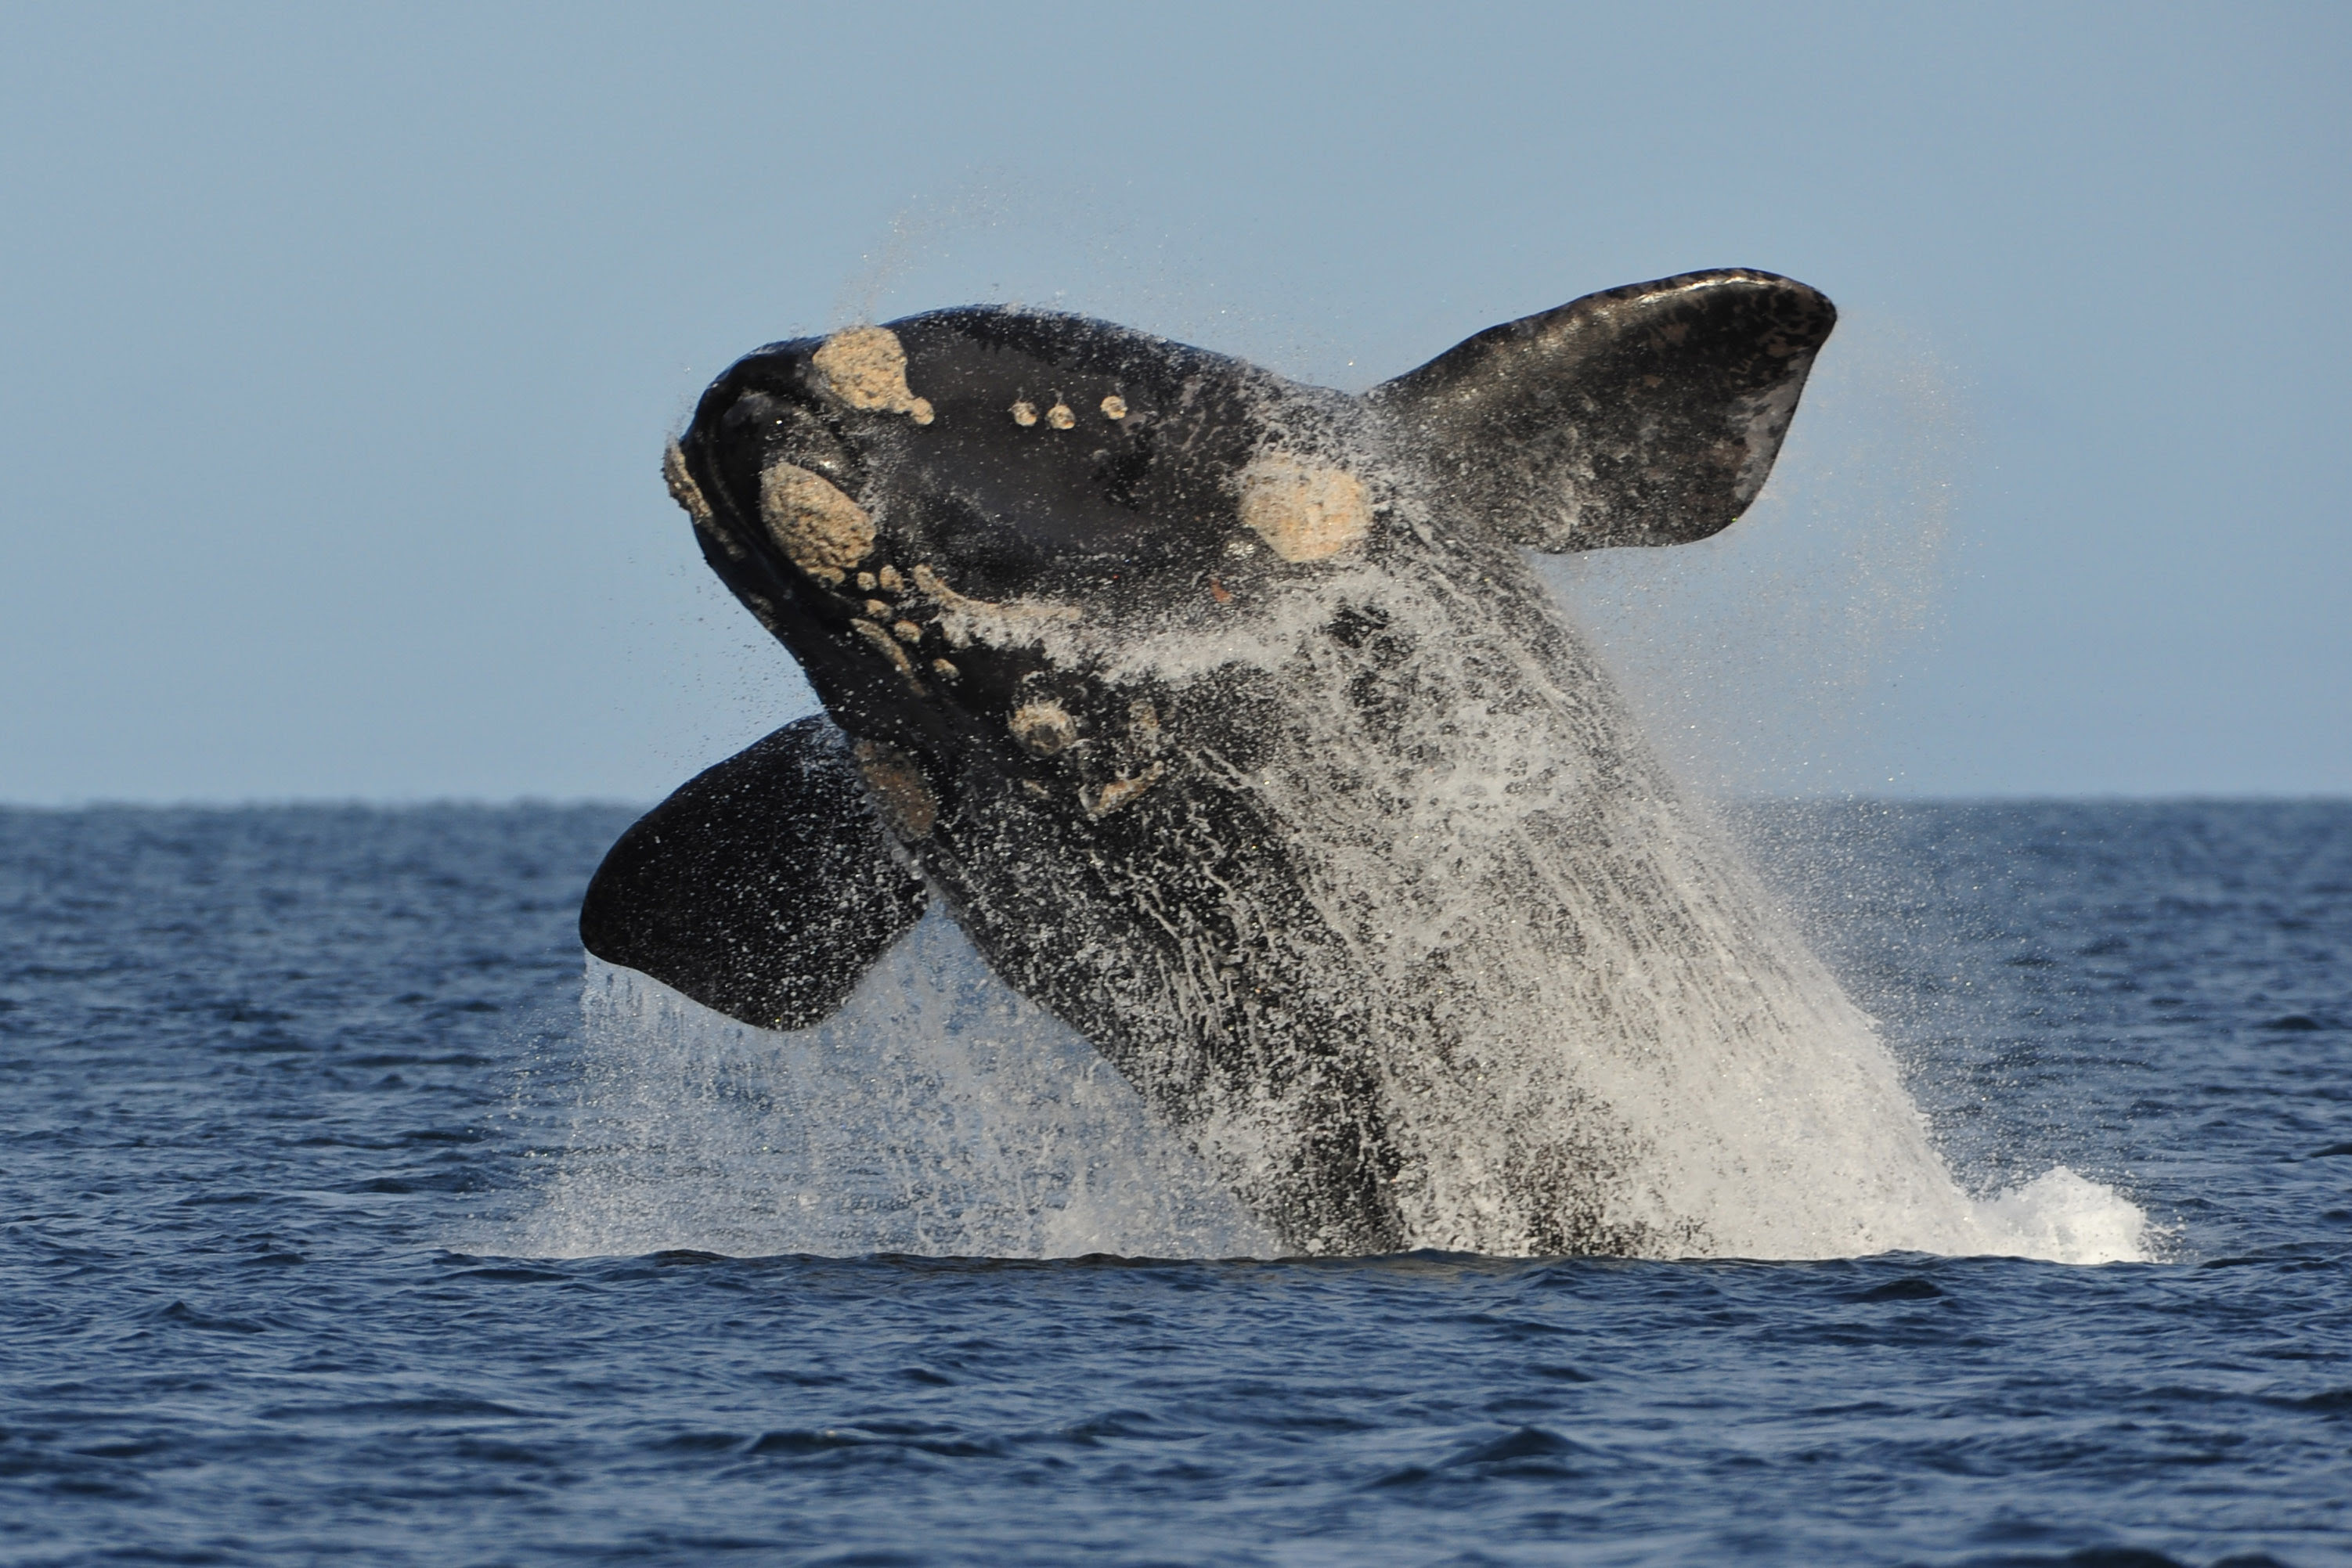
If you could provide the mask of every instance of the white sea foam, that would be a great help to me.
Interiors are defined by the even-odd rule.
[[[2036,1178],[1975,1206],[1975,1219],[1983,1239],[1976,1250],[2084,1264],[2147,1260],[2154,1239],[2146,1213],[2112,1188],[2082,1176],[2065,1166],[2057,1166]]]
[[[590,958],[583,988],[581,1077],[567,1137],[536,1212],[487,1246],[528,1256],[625,1255],[681,1248],[739,1255],[904,1253],[945,1256],[1276,1256],[1278,1245],[1081,1039],[993,979],[953,925],[934,914],[876,971],[833,1021],[783,1035],[735,1023],[640,974]],[[1759,1172],[1755,1191],[1730,1191],[1738,1156],[1702,1149],[1707,1129],[1686,1128],[1684,1155],[1727,1207],[1748,1217],[1706,1250],[1764,1257],[1860,1255],[1896,1249],[2096,1263],[2147,1257],[2147,1218],[2128,1199],[2063,1167],[1987,1200],[1968,1200],[1926,1152],[1927,1212],[1900,1180],[1864,1181],[1844,1205],[1857,1218],[1843,1247],[1766,1218],[1776,1206],[1809,1211],[1818,1201],[1784,1185],[1803,1174]]]

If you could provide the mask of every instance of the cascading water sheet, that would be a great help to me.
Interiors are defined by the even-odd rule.
[[[740,1255],[1274,1257],[1279,1245],[1082,1039],[994,979],[950,922],[929,916],[832,1021],[813,1030],[781,1034],[740,1025],[642,976],[591,958],[583,989],[580,1073],[568,1135],[536,1208],[497,1244],[519,1255],[583,1258],[686,1249]],[[1821,1205],[1785,1166],[1743,1190],[1733,1179],[1748,1171],[1718,1126],[1685,1121],[1654,1130],[1651,1141],[1680,1161],[1687,1202],[1695,1172],[1721,1207],[1710,1218],[1716,1256],[1834,1256],[1893,1250],[2004,1254],[2084,1263],[2143,1258],[2150,1242],[2146,1217],[2126,1198],[2063,1167],[1985,1200],[1971,1199],[1949,1181],[1899,1087],[1873,1082],[1869,1100],[1906,1120],[1891,1142],[1901,1165],[1888,1179],[1863,1179],[1832,1205],[1869,1227],[1845,1252],[1803,1237],[1789,1216]],[[1889,1157],[1886,1129],[1857,1125],[1816,1129],[1844,1152]],[[1879,1049],[1867,1023],[1840,995],[1822,1024],[1846,1032],[1843,1046]],[[1906,1181],[1937,1200],[1926,1208],[1902,1197]],[[1480,1194],[1461,1192],[1465,1215],[1477,1212]]]
[[[1674,785],[1596,659],[1551,607],[1518,656],[1475,634],[1484,607],[1452,588],[1340,573],[1205,664],[1196,643],[1139,642],[1119,656],[1177,690],[1253,664],[1284,686],[1296,728],[1239,787],[1290,837],[1318,914],[1345,938],[1349,979],[1405,1000],[1369,1046],[1412,1180],[1397,1182],[1407,1246],[1501,1255],[1543,1253],[1560,1213],[1577,1217],[1574,1249],[1658,1257],[1828,1258],[1911,1251],[2104,1262],[2148,1255],[2147,1218],[2126,1198],[2061,1166],[2004,1193],[1971,1196],[1940,1157],[1881,1034],[1782,916],[1729,839]],[[1083,1038],[997,980],[955,925],[935,910],[824,1025],[782,1033],[735,1023],[640,974],[591,958],[583,1002],[584,1074],[575,1125],[541,1212],[515,1250],[570,1256],[688,1248],[727,1253],[1274,1256],[1283,1248],[1240,1197],[1276,1178],[1241,1107],[1223,1123],[1172,1130]],[[1389,701],[1380,727],[1365,724],[1362,660],[1334,652],[1318,629],[1376,605]]]
[[[936,914],[920,924],[832,1020],[787,1034],[752,1029],[704,1008],[649,977],[590,958],[583,993],[581,1076],[573,1124],[541,1206],[503,1246],[539,1256],[632,1255],[675,1248],[732,1254],[1235,1257],[1276,1255],[1275,1241],[1175,1138],[1150,1118],[1138,1096],[1083,1040],[992,977],[953,925]]]
[[[1290,845],[1308,908],[1339,943],[1297,961],[1373,1017],[1362,1052],[1403,1164],[1392,1186],[1405,1246],[1510,1256],[1570,1250],[1656,1257],[1831,1258],[1908,1250],[2096,1262],[2148,1256],[2147,1219],[2127,1199],[2061,1166],[1999,1195],[1971,1195],[1941,1158],[1883,1037],[1782,915],[1728,837],[1667,775],[1596,654],[1533,582],[1451,583],[1342,570],[1214,649],[1179,635],[1092,652],[1117,674],[1209,701],[1237,669],[1281,692],[1289,723],[1251,769],[1223,780]],[[729,1253],[1231,1256],[1284,1249],[1250,1207],[1285,1179],[1251,1102],[1174,1128],[1083,1037],[1000,982],[958,927],[935,909],[827,1023],[781,1033],[736,1023],[636,972],[592,959],[584,1001],[584,1076],[577,1124],[522,1251],[580,1256],[685,1247]],[[1490,633],[1499,604],[1516,637]]]

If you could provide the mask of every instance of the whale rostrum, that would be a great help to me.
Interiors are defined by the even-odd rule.
[[[1819,1021],[1815,961],[1773,926],[1737,860],[1709,848],[1591,654],[1550,602],[1525,554],[1700,540],[1733,523],[1761,489],[1835,311],[1814,289],[1764,272],[1722,269],[1611,290],[1490,330],[1360,396],[1293,382],[1253,365],[1098,321],[1011,307],[943,310],[757,350],[718,378],[664,464],[711,569],[798,660],[824,707],[691,780],[625,833],[594,877],[580,918],[586,947],[744,1022],[785,1030],[816,1024],[935,900],[1002,978],[1081,1032],[1291,1249],[1359,1254],[1428,1244],[1496,1252],[1662,1252],[1702,1243],[1706,1207],[1651,1148],[1644,1097],[1769,1092],[1780,1037]],[[1675,1045],[1703,1034],[1708,1076]]]

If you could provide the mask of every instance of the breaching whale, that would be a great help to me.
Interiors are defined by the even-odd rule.
[[[933,902],[943,904],[999,977],[1080,1031],[1294,1251],[1325,1254],[1436,1246],[1503,1253],[1706,1251],[1715,1213],[1763,1183],[1890,1182],[1895,1209],[1957,1203],[1876,1038],[1683,804],[1595,659],[1551,603],[1526,554],[1696,541],[1733,523],[1762,488],[1835,312],[1822,294],[1785,277],[1737,268],[1617,288],[1490,329],[1360,396],[1294,382],[1253,365],[1092,319],[1013,307],[949,309],[759,349],[716,380],[664,466],[712,570],[797,659],[824,707],[688,782],[621,837],[593,880],[580,918],[586,948],[740,1020],[789,1030],[821,1021]],[[1790,1255],[1895,1245],[1843,1212],[1763,1218],[1741,1244]],[[1735,1125],[1703,1159],[1661,1152],[1655,1128],[1676,1115]],[[1832,1064],[1794,1061],[1790,1041],[1828,1031],[1853,1042]],[[1851,1147],[1855,1117],[1884,1126],[1904,1159]]]

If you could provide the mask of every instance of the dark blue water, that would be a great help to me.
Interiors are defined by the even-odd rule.
[[[0,1557],[11,1563],[2352,1563],[2352,805],[2221,805],[1779,810],[1748,824],[1850,987],[1888,1025],[1955,1165],[1987,1189],[2063,1163],[2127,1192],[2172,1232],[2165,1262],[2089,1267],[1913,1256],[1809,1264],[1402,1258],[1315,1263],[735,1258],[680,1252],[562,1262],[484,1254],[473,1241],[542,1201],[579,1043],[576,897],[625,812],[546,809],[0,811]]]

